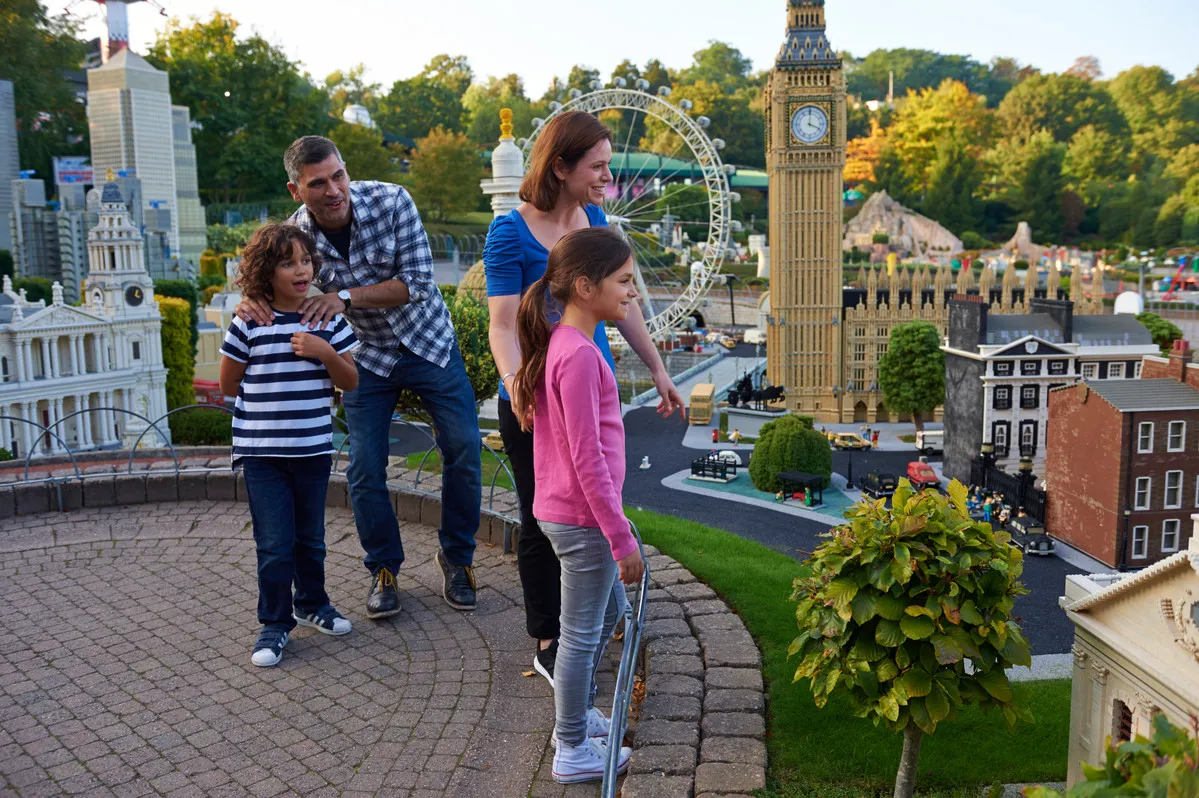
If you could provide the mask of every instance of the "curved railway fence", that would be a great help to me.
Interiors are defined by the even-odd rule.
[[[0,521],[13,516],[96,507],[164,501],[245,501],[246,495],[242,473],[232,470],[228,446],[177,446],[170,441],[169,417],[189,411],[208,410],[233,414],[228,407],[200,404],[177,408],[155,419],[122,408],[95,407],[77,411],[48,426],[17,416],[0,415],[0,423],[32,427],[33,453],[23,458],[0,462]],[[403,454],[389,458],[387,485],[399,520],[437,526],[440,521],[441,458],[436,439],[428,426],[393,415],[392,431],[419,443]],[[505,552],[514,551],[514,537],[519,526],[519,508],[507,456],[480,438],[480,454],[486,461],[481,507],[482,515],[477,538],[503,546]],[[144,425],[131,444],[108,447],[81,446],[66,436],[84,414],[109,412]],[[345,421],[333,415],[334,426],[342,434],[333,459],[327,505],[350,507],[345,471],[349,461]]]

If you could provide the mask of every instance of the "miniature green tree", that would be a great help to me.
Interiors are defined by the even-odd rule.
[[[894,792],[895,798],[909,798],[913,793],[922,735],[933,733],[940,722],[954,719],[960,707],[970,704],[998,708],[1009,725],[1032,718],[1028,711],[1014,704],[1006,668],[1031,664],[1029,645],[1011,615],[1015,597],[1026,592],[1018,579],[1022,569],[1022,552],[1008,545],[1009,535],[968,517],[966,488],[954,479],[945,497],[933,491],[915,492],[903,478],[888,508],[883,501],[861,502],[849,511],[845,524],[805,562],[811,575],[795,579],[793,596],[800,633],[791,644],[788,655],[800,658],[793,681],[808,678],[817,706],[822,708],[833,691],[847,692],[854,714],[903,732],[904,744]]]
[[[940,349],[940,337],[935,325],[926,321],[917,320],[896,325],[892,328],[887,353],[881,358],[879,366],[879,383],[887,408],[893,412],[911,413],[917,431],[924,429],[922,414],[931,413],[944,402],[945,384],[945,365],[944,354]]]
[[[1192,716],[1191,736],[1182,728],[1173,726],[1163,713],[1153,717],[1153,739],[1149,740],[1139,736],[1133,741],[1127,741],[1108,748],[1105,762],[1100,768],[1082,762],[1084,781],[1076,784],[1066,793],[1066,798],[1098,798],[1102,796],[1121,796],[1127,798],[1169,798],[1199,795],[1199,755],[1195,735],[1199,734],[1199,722]],[[1025,798],[1061,798],[1061,794],[1049,788],[1039,786],[1025,789]]]
[[[773,493],[782,488],[776,474],[792,470],[822,476],[827,488],[832,470],[832,458],[827,438],[813,428],[812,418],[787,415],[762,425],[749,464],[750,477],[756,489]]]

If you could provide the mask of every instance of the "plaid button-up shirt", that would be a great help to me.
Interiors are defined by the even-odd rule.
[[[401,356],[398,344],[403,344],[414,354],[444,368],[457,342],[450,315],[437,286],[429,243],[415,204],[403,187],[375,181],[355,181],[350,184],[352,223],[348,263],[321,232],[306,206],[301,206],[288,221],[312,235],[324,262],[314,282],[325,293],[397,279],[405,283],[409,291],[409,303],[392,308],[368,309],[352,306],[345,314],[362,344],[354,356],[357,363],[379,376],[388,377]]]

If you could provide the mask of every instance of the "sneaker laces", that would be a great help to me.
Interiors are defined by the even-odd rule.
[[[456,571],[453,581],[459,581],[459,574],[464,575],[472,591],[477,589],[473,566],[460,566]]]

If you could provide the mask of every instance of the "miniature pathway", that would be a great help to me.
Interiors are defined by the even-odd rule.
[[[403,529],[407,560],[398,578],[404,613],[379,623],[363,617],[368,583],[349,510],[329,508],[327,582],[332,599],[356,628],[341,639],[297,628],[278,668],[255,668],[247,659],[255,634],[255,556],[246,504],[205,501],[94,509],[7,518],[0,536],[0,597],[9,614],[0,636],[0,794],[177,795],[430,796],[598,796],[598,785],[556,786],[549,775],[553,699],[545,680],[521,676],[532,664],[514,561],[490,545],[478,547],[479,610],[455,613],[441,599],[433,530],[408,523]],[[610,704],[612,673],[599,680]]]

